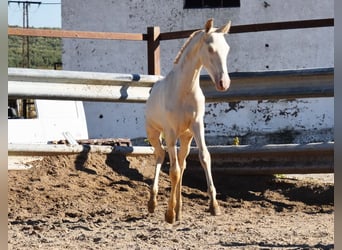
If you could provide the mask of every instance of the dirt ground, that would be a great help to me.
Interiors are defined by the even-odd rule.
[[[184,178],[183,198],[183,220],[171,225],[163,221],[170,190],[167,164],[163,165],[158,199],[159,205],[154,215],[147,212],[147,203],[154,170],[152,158],[146,156],[127,158],[120,156],[110,156],[95,154],[77,156],[73,155],[50,156],[34,163],[31,169],[23,171],[8,171],[8,249],[197,249],[334,249],[334,183],[312,179],[301,180],[282,176],[235,176],[213,173],[222,215],[215,217],[208,212],[208,199],[205,180],[203,172],[186,171]]]

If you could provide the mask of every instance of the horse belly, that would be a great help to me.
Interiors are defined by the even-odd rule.
[[[146,107],[145,114],[146,124],[147,124],[154,127],[159,130],[162,130],[165,118],[165,106],[164,101],[159,90],[159,87],[152,92],[146,103]]]
[[[189,129],[193,120],[192,114],[187,114],[179,110],[176,113],[175,110],[170,110],[160,105],[149,106],[149,110],[146,114],[146,124],[152,126],[160,131],[174,131],[174,133],[178,135],[184,132]]]

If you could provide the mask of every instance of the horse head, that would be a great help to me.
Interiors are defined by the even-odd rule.
[[[213,19],[209,19],[206,23],[204,31],[205,33],[203,37],[203,44],[200,51],[201,55],[201,61],[204,67],[208,72],[218,91],[225,91],[229,88],[230,84],[230,79],[228,74],[227,63],[227,58],[230,48],[228,44],[225,39],[224,35],[228,33],[231,25],[231,21],[219,28],[213,28]]]

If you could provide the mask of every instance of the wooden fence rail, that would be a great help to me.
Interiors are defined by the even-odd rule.
[[[25,36],[52,37],[58,38],[91,39],[122,40],[143,41],[147,41],[148,75],[160,75],[160,41],[165,40],[187,38],[190,34],[197,30],[190,30],[170,32],[160,33],[160,27],[147,27],[147,34],[141,33],[124,33],[102,32],[78,31],[47,29],[40,29],[8,28],[8,35]],[[334,26],[334,18],[326,18],[328,19],[305,20],[281,22],[268,23],[252,24],[232,26],[230,32],[231,34],[251,32],[272,31],[278,30],[293,29],[315,28],[328,27]]]

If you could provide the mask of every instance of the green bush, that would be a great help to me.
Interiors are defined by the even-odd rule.
[[[57,63],[61,63],[62,51],[62,38],[33,37],[29,37],[29,55],[30,61],[29,68],[53,69],[56,62]],[[22,59],[23,61],[22,49],[23,37],[17,36],[8,36],[8,67],[22,67]]]

